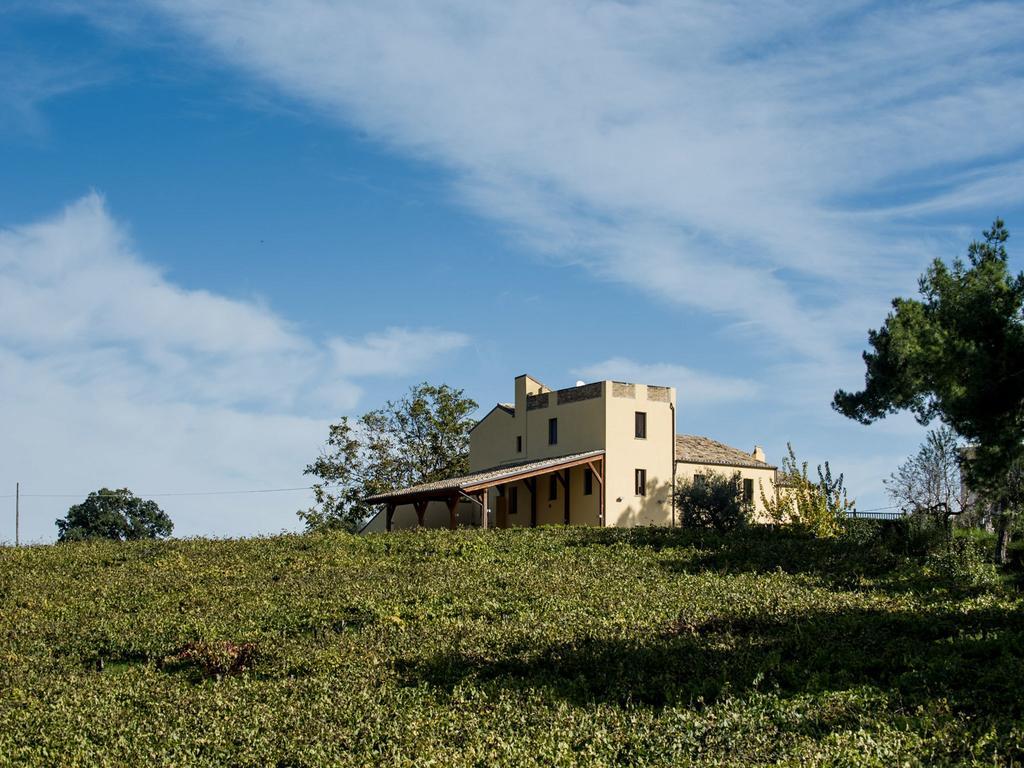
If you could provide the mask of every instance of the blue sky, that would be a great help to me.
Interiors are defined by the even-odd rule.
[[[922,429],[906,416],[863,428],[830,412],[831,392],[860,382],[866,330],[880,324],[892,296],[911,294],[929,258],[954,258],[998,214],[1023,231],[1024,7],[1013,3],[540,3],[344,3],[220,0],[60,2],[9,3],[0,13],[0,412],[0,496],[20,480],[25,496],[22,529],[26,540],[52,540],[55,520],[80,493],[107,484],[150,494],[301,486],[331,420],[379,405],[424,378],[463,387],[484,406],[511,397],[512,377],[527,371],[554,387],[609,376],[678,387],[681,431],[705,434],[747,449],[761,443],[776,462],[790,440],[801,458],[832,461],[862,508],[887,504],[881,481],[921,440]],[[184,535],[244,535],[296,528],[306,493],[157,497]],[[0,541],[13,539],[12,514],[1,514]]]

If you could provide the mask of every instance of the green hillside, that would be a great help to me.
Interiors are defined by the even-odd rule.
[[[1015,588],[950,560],[906,558],[877,543],[828,542],[757,530],[724,539],[661,530],[428,531],[372,536],[285,536],[268,539],[56,546],[0,550],[0,763],[24,765],[676,765],[695,764],[878,765],[1010,764],[1024,760],[1024,612]]]

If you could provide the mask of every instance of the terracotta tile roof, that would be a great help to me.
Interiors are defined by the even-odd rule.
[[[498,483],[506,479],[510,480],[520,475],[547,469],[554,469],[562,465],[604,455],[603,449],[586,452],[566,455],[547,459],[505,464],[461,476],[420,484],[375,495],[364,499],[368,503],[379,503],[404,497],[420,496],[441,491],[454,491],[487,483]]]
[[[766,469],[777,469],[773,465],[757,460],[749,453],[703,436],[689,435],[676,435],[675,456],[678,462]]]

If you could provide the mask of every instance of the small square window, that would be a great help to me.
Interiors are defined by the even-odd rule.
[[[548,435],[549,445],[556,445],[558,441],[558,431],[557,418],[550,418],[548,421]]]
[[[592,495],[593,491],[593,472],[590,468],[586,468],[584,472],[584,495]]]
[[[754,499],[754,481],[750,478],[743,478],[743,487],[742,496],[744,503],[751,503]]]
[[[647,416],[646,412],[635,412],[635,437],[638,439],[646,439],[647,435]]]
[[[647,484],[646,479],[646,469],[641,469],[639,468],[635,470],[635,495],[640,496],[646,496],[646,488]]]

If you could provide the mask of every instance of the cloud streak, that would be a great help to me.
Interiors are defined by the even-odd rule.
[[[859,340],[864,328],[849,321],[860,312],[848,302],[885,306],[879,284],[899,282],[923,255],[902,225],[955,199],[974,208],[995,204],[1001,189],[959,177],[963,164],[986,160],[996,176],[1014,171],[995,157],[1022,148],[1016,128],[1024,117],[1023,11],[1018,5],[997,3],[894,6],[849,2],[818,8],[801,3],[562,3],[516,2],[496,6],[455,0],[429,6],[392,0],[372,4],[233,0],[154,0],[155,7],[229,63],[392,146],[450,169],[462,202],[505,225],[537,249],[584,265],[600,276],[640,288],[664,300],[714,312],[798,354],[829,361],[837,338]],[[909,184],[915,207],[892,206],[887,222],[866,227],[858,199],[888,184]],[[911,181],[923,172],[945,189],[932,193]],[[837,293],[855,298],[839,301],[819,299]]]
[[[27,492],[94,489],[102,484],[148,491],[304,486],[301,470],[326,436],[326,421],[357,406],[367,381],[421,374],[469,342],[464,334],[433,329],[394,328],[357,338],[310,339],[265,306],[204,291],[182,289],[137,255],[122,226],[109,214],[102,196],[92,192],[49,219],[0,231],[0,415],[7,438],[0,447],[4,481],[20,481]],[[302,505],[271,498],[247,500],[244,515],[224,513],[223,500],[178,499],[172,502],[178,533],[257,533],[296,527],[290,511]],[[29,539],[53,536],[52,522],[67,506],[36,500],[27,528]]]

